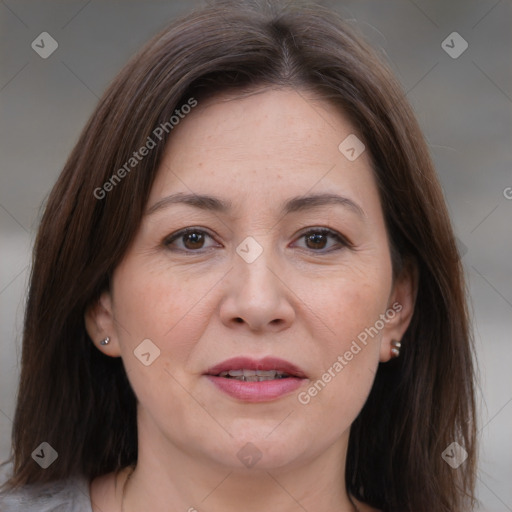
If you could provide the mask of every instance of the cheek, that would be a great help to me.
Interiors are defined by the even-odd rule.
[[[155,270],[146,270],[144,265],[134,261],[120,267],[115,277],[115,295],[114,299],[116,320],[125,327],[131,338],[152,338],[166,344],[171,340],[181,340],[182,336],[176,336],[176,332],[181,332],[198,325],[197,320],[202,317],[201,313],[205,296],[211,286],[210,281],[214,281],[214,276],[206,275],[200,279],[193,278],[188,274],[177,271],[164,264]]]
[[[379,360],[381,329],[380,315],[385,312],[391,280],[385,270],[375,265],[364,272],[355,271],[346,273],[338,279],[334,279],[313,297],[311,309],[321,317],[322,323],[328,327],[327,336],[316,335],[315,352],[310,354],[311,359],[318,361],[319,372],[311,379],[311,385],[297,398],[307,416],[324,415],[326,410],[333,413],[325,422],[326,435],[335,430],[348,428],[363,406],[371,389]]]
[[[161,416],[160,421],[164,421],[170,410],[183,421],[190,404],[190,397],[179,383],[185,382],[184,375],[187,371],[187,366],[197,342],[204,330],[208,317],[205,311],[206,301],[201,300],[210,287],[199,279],[189,279],[185,276],[162,266],[158,271],[153,270],[147,271],[145,266],[132,259],[119,266],[114,276],[114,312],[121,349],[121,356],[133,389],[140,403],[156,417]]]
[[[190,363],[193,359],[197,344],[205,329],[209,319],[207,293],[213,284],[208,277],[201,279],[189,277],[163,267],[158,271],[145,271],[144,265],[137,265],[132,261],[119,267],[114,279],[114,311],[123,362],[134,390],[140,402],[146,404],[161,404],[152,406],[167,412],[169,406],[176,407],[184,390],[176,382],[185,382]],[[150,356],[142,356],[149,352]]]
[[[323,347],[317,345],[316,349],[322,353],[321,364],[316,365],[320,370],[312,376],[309,385],[297,395],[297,405],[306,418],[317,423],[317,435],[323,438],[325,443],[334,442],[341,433],[348,430],[364,405],[371,390],[379,361],[380,335],[371,336],[364,330],[375,323],[375,317],[369,313],[367,301],[356,302],[360,307],[359,312],[353,309],[354,302],[350,301],[345,309],[341,304],[336,313],[338,320],[335,325],[336,336],[323,341]],[[322,422],[317,422],[317,418],[322,418]],[[319,359],[312,354],[312,358]]]
[[[319,338],[325,334],[324,350],[330,354],[343,350],[357,335],[373,325],[386,308],[388,302],[391,284],[391,269],[372,261],[373,264],[344,266],[341,270],[312,279],[311,277],[301,277],[295,280],[295,290],[303,303],[307,306],[302,313],[316,320],[316,324],[321,331],[316,334],[311,333],[314,338]]]

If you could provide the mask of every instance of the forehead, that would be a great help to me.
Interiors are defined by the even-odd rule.
[[[357,159],[351,161],[340,150],[339,145],[349,137],[356,136],[353,125],[341,109],[322,99],[310,91],[268,88],[245,93],[225,94],[213,97],[200,104],[175,127],[167,144],[165,154],[152,191],[154,201],[165,192],[175,191],[203,193],[222,191],[225,195],[243,193],[247,198],[265,194],[268,200],[283,193],[290,195],[305,194],[309,192],[349,191],[356,197],[371,193],[375,188],[369,155],[364,150]]]
[[[300,157],[310,161],[319,159],[329,146],[336,151],[341,138],[354,132],[354,128],[342,111],[311,92],[292,89],[265,88],[243,93],[226,93],[209,99],[199,104],[193,112],[184,119],[169,141],[169,150],[173,152],[173,147],[186,141],[197,144],[195,153],[200,154],[213,149],[214,144],[220,152],[229,142],[229,148],[235,157],[237,148],[242,155],[252,155],[265,160],[278,157],[284,160],[296,160]],[[325,153],[325,159],[329,157],[329,153]]]

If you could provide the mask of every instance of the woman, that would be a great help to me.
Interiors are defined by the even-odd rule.
[[[442,193],[420,129],[404,96],[389,70],[337,15],[319,7],[222,3],[200,9],[177,21],[158,35],[122,70],[99,103],[50,195],[37,237],[24,332],[21,379],[13,433],[13,470],[0,499],[1,510],[67,510],[93,512],[188,510],[267,510],[461,512],[473,508],[476,459],[473,352],[466,308],[462,270]]]

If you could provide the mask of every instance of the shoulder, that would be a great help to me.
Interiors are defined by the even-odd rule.
[[[0,511],[6,512],[92,512],[89,490],[89,484],[85,477],[75,477],[44,484],[32,484],[10,491],[0,492]]]

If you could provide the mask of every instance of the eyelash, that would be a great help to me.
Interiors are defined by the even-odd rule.
[[[331,229],[323,227],[314,228],[302,233],[298,239],[302,239],[313,234],[322,235],[327,235],[335,239],[340,245],[342,246],[334,249],[323,250],[305,249],[316,254],[325,254],[346,248],[352,248],[353,244],[345,237],[339,233]],[[167,248],[172,251],[187,253],[198,253],[205,252],[204,247],[197,250],[189,249],[178,249],[170,247],[173,242],[190,234],[202,234],[214,239],[207,231],[198,228],[190,227],[171,234],[163,240],[163,245]],[[207,250],[212,248],[206,248]]]

